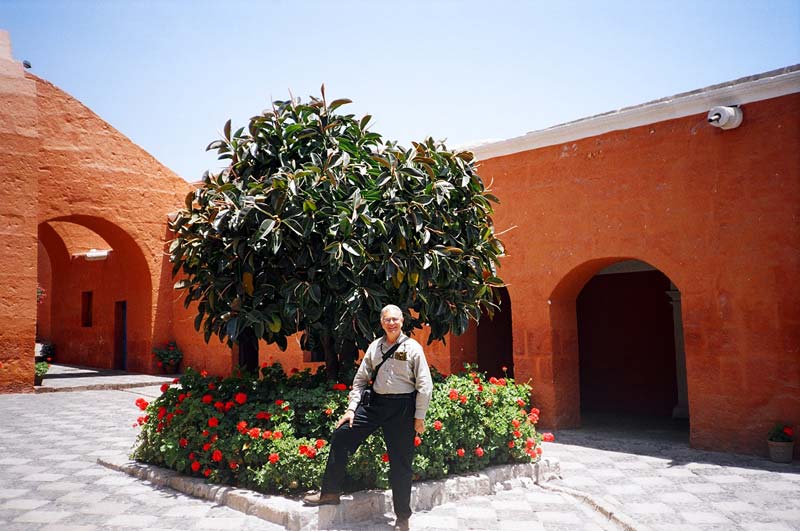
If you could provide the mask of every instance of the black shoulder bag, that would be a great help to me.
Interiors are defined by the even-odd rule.
[[[374,380],[377,375],[380,368],[396,351],[401,344],[405,341],[405,339],[398,342],[383,354],[382,360],[372,373],[368,387],[362,391],[360,402],[364,407],[368,406],[370,403],[374,392],[373,387]]]

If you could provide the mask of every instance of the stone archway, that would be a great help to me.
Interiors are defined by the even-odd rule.
[[[644,262],[629,260],[615,263],[600,270],[584,285],[576,299],[579,359],[580,409],[583,422],[590,414],[595,422],[617,423],[624,419],[635,424],[647,423],[665,428],[683,428],[684,424],[679,425],[663,421],[673,418],[688,418],[685,360],[679,290],[664,273]]]
[[[124,369],[144,372],[150,369],[152,358],[150,351],[152,327],[152,280],[145,256],[133,238],[114,223],[99,217],[80,215],[70,215],[51,219],[39,224],[39,240],[46,251],[50,273],[49,314],[49,338],[56,346],[58,360],[65,363],[95,367]],[[92,242],[92,249],[97,242],[106,243],[97,252],[87,251],[88,242]],[[122,329],[119,313],[122,307],[125,313]],[[69,230],[70,226],[81,226],[83,231]]]

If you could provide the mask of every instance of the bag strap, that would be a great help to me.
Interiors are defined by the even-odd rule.
[[[383,354],[383,359],[373,372],[370,382],[374,382],[375,378],[377,375],[379,370],[384,363],[394,354],[401,344],[405,342],[405,338],[397,342],[396,344]],[[372,383],[370,383],[370,388],[372,387]]]

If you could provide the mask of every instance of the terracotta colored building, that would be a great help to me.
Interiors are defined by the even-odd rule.
[[[482,175],[502,201],[494,219],[499,230],[517,226],[504,236],[508,252],[500,275],[510,284],[503,292],[503,312],[463,334],[428,348],[429,361],[445,373],[475,361],[492,374],[506,366],[519,381],[531,379],[544,424],[554,428],[580,425],[582,412],[689,417],[693,446],[763,454],[766,429],[776,420],[800,422],[799,284],[800,236],[800,71],[794,67],[586,119],[477,148]],[[0,167],[10,190],[0,209],[0,241],[5,259],[0,275],[0,392],[32,392],[33,348],[36,339],[53,341],[60,362],[154,373],[153,347],[175,339],[186,354],[185,364],[226,375],[231,369],[232,353],[221,343],[204,344],[173,285],[165,249],[168,214],[182,206],[185,194],[193,188],[73,98],[46,81],[26,72],[12,57],[8,34],[0,31]],[[262,345],[262,361],[281,361],[286,368],[316,366],[294,341],[286,352]],[[723,130],[708,123],[708,111],[717,106],[740,106],[744,119],[739,127]],[[45,289],[44,302],[36,304],[37,285]]]

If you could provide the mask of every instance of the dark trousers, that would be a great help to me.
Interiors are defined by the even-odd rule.
[[[366,438],[380,427],[382,429],[390,461],[390,473],[389,478],[393,496],[394,513],[399,517],[407,517],[411,516],[410,499],[412,480],[412,465],[413,455],[415,398],[413,394],[399,398],[388,398],[375,393],[369,406],[364,407],[360,405],[356,409],[352,428],[347,422],[334,431],[331,438],[331,446],[321,489],[323,493],[341,493],[348,458]]]

